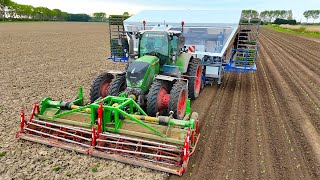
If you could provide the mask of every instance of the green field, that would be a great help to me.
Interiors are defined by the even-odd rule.
[[[276,31],[285,33],[294,34],[299,34],[303,35],[316,37],[320,37],[320,32],[316,32],[306,31],[305,28],[293,29],[289,29],[283,28],[278,25],[264,25],[264,27],[275,30]]]

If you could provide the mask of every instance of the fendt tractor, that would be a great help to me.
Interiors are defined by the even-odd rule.
[[[107,58],[115,62],[125,63],[125,69],[106,71],[95,78],[91,86],[89,103],[85,103],[81,86],[76,97],[67,101],[45,98],[39,103],[34,103],[29,119],[25,115],[25,110],[21,111],[20,130],[15,134],[19,138],[62,148],[93,156],[149,168],[177,175],[181,175],[186,171],[189,159],[194,152],[200,137],[199,113],[192,112],[190,100],[197,98],[204,87],[209,84],[222,84],[224,72],[239,72],[244,73],[256,70],[256,62],[258,46],[257,39],[260,19],[241,19],[241,13],[232,11],[212,11],[172,10],[170,11],[143,11],[131,17],[115,15],[109,16],[109,28],[111,57]]]
[[[129,63],[125,71],[115,71],[104,73],[97,77],[93,84],[90,94],[91,102],[96,101],[99,97],[112,96],[119,96],[131,97],[137,102],[139,106],[143,107],[149,116],[164,115],[168,116],[171,112],[174,118],[181,119],[185,116],[186,109],[188,101],[188,97],[194,99],[199,95],[201,87],[202,69],[201,65],[201,60],[186,51],[185,46],[185,39],[183,35],[183,21],[181,31],[168,30],[172,27],[165,25],[159,25],[150,30],[142,30],[133,35],[128,33],[130,38],[129,53],[135,60]],[[139,44],[137,53],[135,54],[133,48],[133,38],[135,38]],[[111,17],[111,24],[115,24],[113,20]]]

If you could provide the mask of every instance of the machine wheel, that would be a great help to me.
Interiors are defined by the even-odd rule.
[[[188,94],[190,99],[195,99],[199,96],[202,84],[202,73],[201,60],[197,58],[192,58],[194,59],[191,59],[188,66],[187,75],[193,77],[189,77],[188,80],[189,81],[188,86],[189,93]]]
[[[108,95],[115,96],[117,96],[126,89],[126,77],[124,76],[118,76],[114,81],[110,83],[108,90]]]
[[[183,119],[186,113],[187,102],[188,98],[188,91],[186,82],[182,81],[177,81],[173,86],[170,92],[169,110],[169,111],[173,111],[173,117],[177,119]]]
[[[113,76],[112,74],[105,72],[107,73],[103,73],[96,77],[96,78],[93,82],[90,91],[90,100],[92,104],[95,100],[96,100],[101,97],[105,97],[109,94],[108,93],[109,86],[113,78]]]
[[[147,97],[147,114],[150,116],[156,116],[157,112],[159,112],[159,115],[163,115],[168,111],[166,111],[168,106],[169,98],[170,97],[168,92],[169,92],[167,84],[165,82],[157,80],[154,80],[152,84]]]

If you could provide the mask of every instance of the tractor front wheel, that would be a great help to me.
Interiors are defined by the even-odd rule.
[[[110,83],[112,82],[113,76],[112,74],[108,73],[103,73],[96,77],[96,78],[93,82],[90,91],[90,102],[92,103],[97,100],[97,99],[101,97],[105,97],[108,95],[108,91]]]
[[[166,83],[162,81],[156,80],[152,82],[152,84],[148,94],[147,97],[147,114],[150,116],[156,116],[159,111],[159,115],[164,115],[167,111],[166,112],[167,109],[170,96],[169,95],[169,90]]]
[[[126,87],[126,77],[124,76],[118,76],[114,81],[110,83],[108,90],[108,95],[113,96],[117,96],[126,89],[127,85]]]
[[[189,84],[188,82],[189,98],[194,99],[195,99],[199,96],[202,84],[202,73],[201,60],[197,58],[192,58],[194,59],[191,59],[188,66],[187,75],[189,76],[188,78]]]
[[[177,81],[173,86],[170,92],[169,110],[169,111],[173,111],[173,117],[177,119],[183,119],[186,113],[187,102],[188,98],[188,91],[186,82],[182,81]]]

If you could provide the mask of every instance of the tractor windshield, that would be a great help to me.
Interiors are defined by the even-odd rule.
[[[164,64],[167,62],[169,54],[169,50],[168,35],[166,32],[156,31],[151,31],[149,32],[145,32],[142,36],[140,42],[140,49],[139,51],[140,57],[146,55],[155,55],[159,57],[160,59],[160,64]]]

